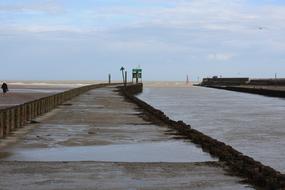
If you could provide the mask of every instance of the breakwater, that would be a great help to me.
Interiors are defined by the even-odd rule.
[[[233,91],[237,92],[241,92],[253,94],[257,94],[266,96],[275,97],[280,97],[284,98],[285,96],[285,91],[283,90],[273,89],[269,89],[257,87],[248,87],[230,86],[204,86],[206,87],[218,89]]]
[[[16,130],[31,122],[34,118],[50,111],[55,108],[62,103],[71,99],[83,93],[95,88],[99,88],[108,85],[106,84],[97,84],[93,85],[89,85],[73,89],[60,93],[45,97],[38,99],[19,105],[6,108],[0,110],[0,138],[4,138],[9,135],[12,131]]]
[[[248,83],[249,82],[249,78],[222,78],[215,77],[211,78],[204,78],[201,84],[202,85],[207,85],[211,86],[216,85],[222,86],[223,85],[227,86],[240,85],[244,85]]]
[[[285,176],[279,172],[245,155],[224,143],[205,135],[197,130],[193,129],[188,125],[182,121],[174,121],[170,119],[161,111],[157,109],[135,97],[127,90],[123,92],[127,98],[135,103],[149,114],[149,116],[156,120],[158,119],[172,128],[176,130],[182,135],[190,139],[195,143],[203,148],[207,152],[214,156],[218,157],[221,161],[225,162],[231,171],[237,175],[244,177],[251,183],[259,187],[266,189],[284,189],[285,185]]]
[[[233,86],[244,85],[265,86],[285,86],[285,80],[284,78],[264,79],[259,79],[241,78],[220,78],[216,76],[215,76],[211,78],[204,78],[202,82],[201,83],[202,86]]]

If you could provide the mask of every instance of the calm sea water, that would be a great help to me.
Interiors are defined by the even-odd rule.
[[[145,88],[143,93],[137,96],[155,107],[160,109],[165,112],[168,116],[175,120],[182,120],[189,124],[194,128],[210,136],[226,143],[232,146],[243,153],[251,157],[284,173],[285,171],[285,99],[268,97],[256,95],[199,87],[190,87],[188,88]]]

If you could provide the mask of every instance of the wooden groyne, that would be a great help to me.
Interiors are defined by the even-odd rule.
[[[71,99],[83,93],[95,88],[99,88],[108,85],[106,84],[96,84],[94,85],[90,85],[77,88],[66,91],[56,94],[27,102],[23,104],[11,107],[5,108],[0,110],[0,138],[4,138],[9,135],[12,131],[16,130],[21,127],[22,127],[32,121],[36,117],[48,112],[55,108],[59,105],[66,101]]]
[[[182,121],[175,121],[171,119],[163,112],[155,108],[143,101],[134,96],[133,92],[138,92],[136,86],[129,86],[125,88],[121,88],[122,93],[131,101],[135,103],[146,112],[149,116],[155,120],[159,119],[158,120],[166,124],[172,128],[178,131],[179,133],[187,138],[191,139],[192,142],[201,146],[203,150],[218,158],[222,161],[226,163],[232,173],[239,176],[246,178],[248,182],[254,185],[263,189],[285,189],[285,175],[279,172],[268,166],[266,166],[250,157],[247,156],[236,150],[232,147],[224,143],[210,137],[194,129],[192,129],[190,125],[188,125]]]

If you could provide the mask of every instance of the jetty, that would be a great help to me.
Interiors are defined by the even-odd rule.
[[[134,96],[143,90],[143,84],[100,84],[81,87],[1,110],[0,115],[0,170],[1,174],[0,183],[0,189],[6,190],[53,189],[154,189],[253,189],[257,187],[261,189],[281,189],[285,187],[285,176],[279,172],[239,152],[226,144],[201,133],[182,121],[174,121],[161,111]]]
[[[281,78],[269,79],[261,79],[239,78],[220,78],[216,76],[215,76],[211,78],[204,78],[203,81],[197,86],[200,86],[219,89],[247,93],[256,94],[273,97],[279,97],[284,98],[285,96],[285,79]]]

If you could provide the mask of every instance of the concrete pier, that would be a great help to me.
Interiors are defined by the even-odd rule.
[[[77,97],[63,103],[50,112],[34,118],[32,123],[15,131],[0,142],[1,152],[0,170],[1,174],[0,185],[2,190],[27,189],[107,189],[252,189],[249,185],[241,183],[242,178],[232,176],[226,171],[227,167],[209,154],[204,152],[187,138],[180,135],[166,124],[153,119],[138,106],[123,97],[116,86],[109,86],[88,91]],[[29,108],[25,106],[21,109],[32,111],[25,111],[21,114],[29,114],[37,110],[36,105],[31,104]],[[52,101],[55,105],[60,96],[55,96]]]
[[[247,93],[256,94],[273,97],[279,97],[284,98],[285,96],[285,79],[281,78],[282,79],[260,79],[238,78],[222,78],[215,77],[211,78],[204,78],[203,81],[197,86],[202,86],[212,88],[226,90],[240,92]]]

